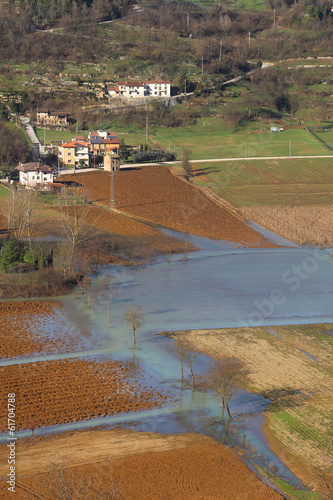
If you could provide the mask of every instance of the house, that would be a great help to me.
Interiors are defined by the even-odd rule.
[[[59,157],[64,164],[73,165],[75,166],[83,164],[89,166],[89,147],[88,143],[82,140],[76,140],[74,139],[70,142],[66,143],[62,143],[59,147]]]
[[[25,164],[19,164],[16,168],[19,172],[19,183],[25,186],[34,187],[48,187],[49,183],[53,183],[53,176],[54,176],[52,168],[40,162],[32,162]]]
[[[108,92],[109,96],[114,97],[122,97],[132,99],[132,98],[159,97],[170,97],[171,93],[171,81],[152,80],[148,81],[120,81],[117,85],[108,88]]]
[[[103,164],[104,166],[104,171],[115,171],[120,169],[120,162],[119,155],[112,152],[105,155]]]
[[[108,154],[112,152],[118,155],[119,149],[119,141],[115,132],[110,133],[106,131],[99,130],[95,132],[90,132],[88,135],[88,142],[90,153],[93,157],[97,155],[103,155]]]
[[[50,126],[56,128],[61,128],[68,127],[69,123],[68,118],[68,113],[60,112],[51,112],[47,109],[37,109],[37,125],[42,127],[46,126]]]

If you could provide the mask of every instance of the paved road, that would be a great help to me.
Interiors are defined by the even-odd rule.
[[[44,148],[37,137],[28,117],[22,116],[20,116],[20,121],[22,122],[25,131],[28,136],[29,139],[33,146],[33,160],[36,161],[46,156]]]
[[[333,154],[329,155],[311,156],[288,156],[266,157],[252,157],[248,158],[244,157],[232,158],[205,159],[191,160],[191,163],[223,162],[240,161],[265,160],[302,159],[333,158]],[[180,164],[180,161],[175,161],[171,162],[148,163],[126,164],[122,164],[119,169],[129,169],[147,166],[165,165],[169,165]],[[63,175],[83,172],[100,171],[104,171],[103,167],[99,167],[97,168],[92,168],[76,169],[74,172],[73,169],[65,170],[61,170],[60,174]]]

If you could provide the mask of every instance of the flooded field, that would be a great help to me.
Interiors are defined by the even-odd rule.
[[[167,349],[173,340],[155,334],[175,330],[228,328],[333,322],[331,299],[333,291],[333,270],[331,251],[312,248],[289,247],[265,249],[250,249],[236,248],[224,243],[206,241],[200,238],[191,238],[190,242],[203,250],[189,254],[186,261],[183,256],[162,257],[154,263],[140,268],[104,268],[102,275],[95,279],[89,292],[89,300],[77,290],[71,296],[61,299],[62,307],[48,312],[53,324],[60,321],[58,329],[44,327],[43,340],[39,346],[31,350],[24,349],[19,357],[17,348],[4,352],[0,364],[2,371],[38,362],[47,367],[45,373],[52,373],[52,363],[78,363],[84,364],[112,363],[114,359],[124,363],[132,362],[140,371],[140,386],[150,393],[148,400],[159,399],[158,404],[146,407],[142,406],[132,413],[133,406],[127,413],[120,405],[117,412],[85,413],[81,418],[44,422],[34,430],[36,435],[92,427],[98,425],[110,426],[121,425],[135,430],[165,433],[197,432],[211,436],[222,442],[239,448],[250,467],[274,468],[275,475],[300,488],[302,484],[275,455],[267,443],[262,428],[263,412],[269,403],[269,399],[244,391],[238,391],[231,403],[231,411],[234,417],[230,424],[221,421],[219,404],[211,394],[192,390],[189,371],[184,371],[188,382],[181,384],[179,362]],[[126,306],[140,304],[144,314],[144,325],[136,334],[137,343],[134,350],[132,333],[127,324],[122,321]],[[108,299],[101,286],[106,271],[115,278],[110,305],[110,324],[108,320]],[[194,367],[197,376],[205,372],[208,364],[207,358],[203,355],[197,357]],[[46,351],[47,338],[53,339],[59,335],[59,347]],[[70,333],[69,350],[64,342],[64,333],[67,329]],[[17,433],[18,438],[31,435],[31,430],[22,430]],[[52,393],[54,398],[65,398],[60,388]]]

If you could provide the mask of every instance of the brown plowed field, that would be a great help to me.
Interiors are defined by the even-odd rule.
[[[81,350],[85,347],[85,343],[75,337],[55,311],[62,307],[59,303],[43,301],[21,301],[17,302],[10,301],[6,302],[0,302],[0,359],[20,357],[25,357],[33,355],[69,352],[76,350]],[[54,338],[51,333],[56,328],[56,335]]]
[[[121,212],[179,231],[213,239],[224,240],[241,244],[247,246],[262,247],[274,246],[266,241],[262,236],[250,228],[232,213],[212,201],[190,184],[183,181],[174,175],[165,166],[154,166],[137,169],[123,170],[114,175],[116,208]],[[91,172],[64,176],[64,180],[74,180],[85,186],[91,194],[93,202],[108,206],[110,205],[110,174],[105,172]]]
[[[160,500],[164,499],[183,500],[282,500],[281,496],[260,481],[234,453],[208,438],[196,435],[164,436],[152,433],[140,433],[115,429],[106,431],[89,431],[69,433],[48,438],[35,438],[31,440],[24,440],[17,443],[17,477],[16,498],[25,499],[32,498],[23,489],[28,489],[40,494],[45,493],[41,498],[54,499],[55,495],[50,494],[53,474],[41,473],[51,469],[51,461],[63,465],[66,470],[67,477],[77,485],[81,477],[86,488],[86,496],[75,496],[75,498],[88,498],[98,500],[105,498],[103,493],[111,490],[110,472],[112,472],[114,488],[123,495],[114,497],[129,500]],[[5,477],[7,470],[6,462],[7,450],[3,445],[0,450],[0,475]],[[14,497],[12,493],[6,492],[4,480],[0,484],[0,496],[5,499]],[[89,486],[90,482],[95,489],[95,494]]]
[[[16,413],[16,429],[27,429],[30,420],[34,420],[38,427],[68,423],[92,418],[151,409],[160,407],[167,401],[167,396],[158,392],[154,391],[152,387],[146,388],[142,387],[135,379],[137,372],[132,369],[131,362],[112,361],[100,363],[95,361],[76,359],[72,359],[64,361],[52,361],[6,366],[0,368],[0,375],[2,382],[0,389],[0,401],[6,401],[8,393],[15,393],[19,407]],[[0,431],[4,433],[7,429],[6,415],[1,411],[0,426]]]

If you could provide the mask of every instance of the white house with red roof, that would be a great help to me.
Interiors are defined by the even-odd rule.
[[[156,97],[156,98],[163,97],[170,97],[171,93],[171,81],[153,80],[148,81],[121,81],[116,85],[107,89],[110,97],[116,97],[133,98]]]
[[[16,168],[19,172],[19,183],[26,186],[33,187],[41,186],[42,187],[53,183],[53,176],[54,176],[52,168],[40,162],[32,162],[24,164],[19,163],[19,164]]]

